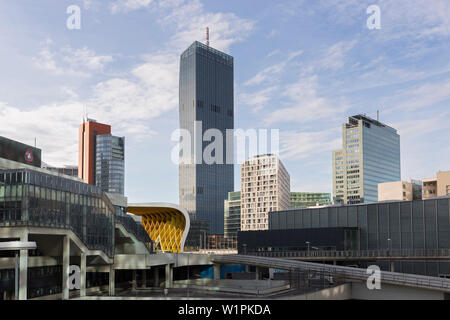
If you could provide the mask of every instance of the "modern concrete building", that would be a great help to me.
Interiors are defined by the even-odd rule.
[[[378,192],[377,188],[379,183],[393,181],[397,181],[401,180],[400,156],[400,137],[395,129],[364,115],[357,115],[349,117],[349,122],[342,125],[343,133],[342,138],[343,144],[343,148],[339,150],[334,150],[332,154],[333,176],[333,195],[335,202],[349,204],[377,202],[378,196]]]
[[[422,184],[423,182],[422,190],[423,188],[423,198],[426,199],[437,197],[450,195],[450,171],[439,171],[436,177],[434,178],[423,179]]]
[[[179,97],[179,106],[180,128],[188,131],[191,136],[191,154],[192,163],[179,163],[179,189],[180,205],[187,210],[193,219],[204,220],[209,222],[211,234],[224,234],[224,201],[234,187],[234,179],[233,164],[226,161],[228,157],[233,158],[232,149],[225,146],[233,146],[233,141],[227,140],[226,129],[234,129],[234,66],[233,57],[201,43],[196,41],[182,53],[180,62]],[[206,163],[203,158],[203,151],[211,143],[203,139],[205,132],[210,129],[217,129],[223,137],[222,159],[211,164]]]
[[[399,200],[417,200],[422,199],[422,182],[420,181],[411,180],[410,182],[406,181],[400,181],[386,182],[378,184],[378,201]]]
[[[256,156],[247,160],[242,164],[241,169],[241,230],[245,231],[250,230],[267,230],[269,226],[269,212],[274,211],[284,210],[290,207],[290,176],[281,161],[276,155],[270,154]]]
[[[224,235],[226,240],[231,241],[234,245],[237,240],[237,234],[241,227],[241,193],[242,192],[238,191],[228,193],[228,198],[224,204]]]
[[[324,193],[304,192],[291,192],[290,195],[291,207],[294,208],[306,207],[332,205],[331,194],[329,193]]]

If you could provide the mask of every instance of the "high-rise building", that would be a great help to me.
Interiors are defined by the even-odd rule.
[[[396,181],[401,180],[400,156],[400,137],[395,129],[364,115],[357,115],[349,117],[348,123],[343,124],[343,149],[333,151],[333,195],[335,201],[346,204],[367,203],[372,203],[378,201],[378,184],[383,182]]]
[[[290,176],[282,163],[276,155],[270,154],[260,155],[245,161],[241,167],[241,231],[260,230],[267,230],[269,221],[268,217],[269,212],[283,210],[290,208]]]
[[[316,206],[323,206],[332,204],[331,195],[330,193],[324,193],[304,192],[291,192],[290,195],[291,207],[296,208]]]
[[[113,136],[109,134],[102,135],[98,135],[96,144],[97,148],[96,153],[96,185],[100,187],[103,192],[111,193],[124,194],[124,184],[125,138]]]
[[[240,190],[235,192],[228,192],[228,198],[224,204],[224,234],[225,238],[230,239],[236,239],[238,231],[240,230],[241,224],[241,194]]]
[[[399,200],[410,200],[408,201],[422,199],[422,182],[420,181],[411,180],[410,182],[406,181],[400,181],[386,182],[378,184],[378,201]]]
[[[180,59],[179,106],[180,128],[187,130],[191,135],[191,145],[195,151],[192,163],[179,163],[179,189],[180,205],[187,209],[193,219],[209,221],[211,234],[224,234],[224,202],[229,192],[233,191],[234,185],[233,164],[229,164],[226,160],[231,154],[225,146],[233,146],[232,141],[227,141],[226,130],[234,128],[234,66],[233,57],[196,41],[186,50],[182,54]],[[202,156],[205,147],[211,143],[202,139],[207,129],[217,129],[223,136],[223,154],[222,163],[206,164]]]
[[[99,123],[92,119],[88,119],[79,126],[79,155],[78,176],[86,183],[94,185],[96,184],[96,164],[97,136],[105,134],[111,134],[111,126],[109,125]]]
[[[120,195],[124,195],[124,184],[125,138],[111,135],[111,126],[106,124],[102,124],[88,118],[87,121],[80,125],[79,130],[79,157],[78,176],[86,183],[99,186],[103,192]]]

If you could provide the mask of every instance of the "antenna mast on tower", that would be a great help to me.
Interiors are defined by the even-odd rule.
[[[209,27],[207,27],[206,30],[206,45],[208,46],[210,45],[209,36]]]

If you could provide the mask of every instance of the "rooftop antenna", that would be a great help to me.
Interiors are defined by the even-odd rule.
[[[209,39],[210,41],[209,36],[209,27],[207,27],[206,30],[206,45],[209,46],[210,44],[210,42]]]
[[[379,123],[379,110],[377,110],[377,120]]]

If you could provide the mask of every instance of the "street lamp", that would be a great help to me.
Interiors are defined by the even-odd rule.
[[[14,251],[15,253],[15,299],[18,300],[19,298],[19,251],[22,250],[33,250],[37,248],[36,242],[11,241],[7,242],[0,242],[0,251]]]

